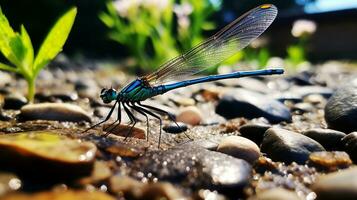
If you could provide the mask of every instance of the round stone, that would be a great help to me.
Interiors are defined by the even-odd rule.
[[[325,107],[325,119],[329,127],[329,128],[341,131],[347,133],[357,131],[357,122],[356,124],[357,118],[357,79],[354,80],[341,86],[332,96],[328,101]]]
[[[228,136],[222,140],[218,146],[217,151],[220,152],[230,155],[237,158],[243,159],[252,164],[253,163],[259,158],[260,154],[260,150],[258,146],[252,141],[243,137],[237,136]]]
[[[178,123],[172,122],[168,124],[163,126],[163,130],[168,133],[180,133],[186,131],[188,128],[186,124],[182,122],[176,122]]]
[[[177,121],[192,125],[197,125],[201,123],[202,119],[202,115],[200,111],[197,107],[193,106],[191,106],[183,108],[177,116],[176,119]]]
[[[325,151],[325,149],[319,143],[312,139],[308,137],[301,134],[290,131],[284,129],[276,128],[271,128],[266,131],[264,138],[262,142],[261,149],[262,152],[267,153],[268,157],[276,161],[280,161],[288,163],[295,162],[300,164],[304,164],[308,160],[309,156],[312,152]]]
[[[315,128],[317,129],[312,129],[302,132],[302,134],[308,137],[313,139],[321,144],[326,150],[330,151],[343,150],[341,140],[346,134],[342,132],[330,129],[325,129]]]
[[[269,97],[269,96],[243,89],[233,89],[226,92],[223,96],[218,102],[216,109],[216,113],[228,119],[231,119],[239,117],[244,117],[250,119],[262,117],[266,118],[269,122],[274,123],[278,123],[284,121],[291,121],[291,115],[289,109],[282,103],[274,99]]]

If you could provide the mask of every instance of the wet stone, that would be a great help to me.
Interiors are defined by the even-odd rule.
[[[335,170],[346,168],[353,164],[350,158],[347,153],[339,151],[328,152],[324,151],[326,152],[315,152],[310,154],[308,163],[316,168],[328,171],[337,171]]]
[[[288,163],[295,162],[300,164],[304,164],[308,160],[309,156],[312,152],[325,151],[325,149],[319,143],[312,139],[308,137],[301,134],[290,131],[283,129],[275,128],[271,128],[266,131],[261,147],[261,152],[267,153],[268,157],[271,158],[275,161],[280,161]]]
[[[26,97],[23,96],[19,94],[10,94],[6,96],[5,95],[3,109],[12,109],[17,110],[26,105],[28,101],[27,101]]]
[[[212,188],[231,193],[239,194],[241,189],[248,184],[251,174],[251,166],[246,161],[239,159],[217,152],[210,151],[205,149],[188,144],[165,151],[150,151],[140,158],[134,161],[133,166],[134,171],[133,175],[139,178],[147,177],[149,173],[151,178],[157,178],[162,181],[172,181],[177,183],[181,183],[194,188]],[[236,190],[229,190],[233,188]]]
[[[330,151],[343,150],[342,144],[341,140],[346,134],[342,132],[330,129],[325,129],[315,128],[317,129],[312,129],[302,132],[302,134],[320,143],[326,150]]]
[[[345,151],[349,154],[351,158],[354,162],[355,163],[357,163],[357,132],[352,132],[344,137],[341,141],[343,146],[344,146]]]
[[[90,174],[93,167],[94,159],[96,152],[96,146],[89,142],[83,142],[65,137],[56,132],[40,131],[35,131],[33,132],[26,132],[0,135],[0,155],[1,169],[9,170],[25,177],[36,177],[36,180],[50,178],[51,181],[58,180],[66,180]]]
[[[325,119],[327,123],[329,128],[341,131],[347,133],[354,131],[357,131],[357,122],[356,124],[357,118],[357,79],[354,80],[341,86],[332,96],[328,101],[325,107]]]
[[[260,192],[256,195],[252,197],[248,198],[248,200],[301,200],[297,194],[293,191],[281,188],[275,188]]]
[[[201,123],[202,119],[202,115],[200,111],[197,107],[193,106],[189,106],[182,109],[176,117],[176,120],[180,122],[182,122],[191,125],[197,125]]]
[[[357,199],[357,167],[353,167],[348,169],[336,172],[330,173],[326,175],[321,175],[317,180],[312,186],[312,190],[313,189],[317,196],[316,200],[353,200]]]
[[[163,130],[168,133],[180,133],[185,131],[189,128],[188,127],[185,123],[181,122],[177,122],[177,123],[172,122],[163,126]]]
[[[221,141],[217,149],[218,152],[224,153],[232,156],[238,158],[245,160],[250,163],[252,164],[253,163],[259,158],[260,154],[260,150],[258,146],[252,141],[243,137],[237,136],[228,136]]]
[[[240,135],[251,140],[257,144],[258,145],[260,145],[263,139],[265,131],[272,127],[271,126],[271,125],[260,123],[254,123],[252,124],[248,124],[244,125],[239,128],[239,132],[242,134]]]
[[[224,95],[219,101],[216,107],[216,113],[228,119],[240,117],[244,117],[250,119],[262,117],[266,118],[270,123],[278,123],[282,121],[291,121],[291,115],[289,110],[284,104],[265,95],[258,93],[242,89],[234,89]]]
[[[78,122],[85,121],[89,122],[91,121],[91,117],[80,107],[76,105],[64,103],[40,103],[38,104],[33,104],[27,105],[21,108],[21,112],[19,116],[19,119],[24,121],[33,120],[44,120],[63,121]]]

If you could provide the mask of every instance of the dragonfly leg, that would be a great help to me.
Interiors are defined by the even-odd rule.
[[[84,131],[82,132],[84,133],[91,129],[92,129],[100,125],[109,120],[118,102],[117,100],[112,107],[108,114],[104,120],[98,123],[93,125]]]
[[[139,113],[146,117],[147,129],[147,137],[146,139],[148,142],[149,138],[149,119],[146,113],[142,111],[143,110],[139,107],[137,107],[133,102],[132,105],[128,104],[129,108],[130,107]]]
[[[160,116],[157,115],[152,112],[151,111],[139,106],[135,106],[137,107],[141,109],[141,110],[149,115],[158,119],[159,120],[160,128],[159,133],[159,137],[158,148],[160,148],[161,141],[162,125],[162,118],[161,120]],[[140,103],[137,104],[141,105]]]
[[[118,126],[121,124],[121,105],[122,104],[118,103],[118,115],[116,120],[105,129],[106,132],[108,132],[104,135],[107,136],[111,133],[112,129],[113,130]],[[115,125],[113,124],[118,123]]]
[[[147,105],[141,104],[139,101],[138,103],[139,105],[146,108],[151,109],[157,112],[167,115],[171,121],[175,123],[175,124],[184,134],[188,139],[193,140],[190,136],[185,133],[187,132],[182,131],[181,127],[178,125],[176,121],[174,116],[170,113],[164,110],[154,107]]]
[[[124,140],[128,140],[127,139],[130,135],[132,131],[132,130],[136,124],[137,123],[137,119],[135,117],[132,113],[126,106],[126,105],[130,106],[127,104],[123,103],[123,107],[128,116],[132,122],[132,124],[129,130],[126,135]]]

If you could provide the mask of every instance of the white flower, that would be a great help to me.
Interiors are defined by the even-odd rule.
[[[139,7],[141,5],[142,1],[143,0],[117,0],[113,2],[115,8],[118,13],[121,17],[127,17],[130,9],[135,9]]]
[[[310,20],[298,20],[296,21],[295,21],[292,28],[291,33],[294,37],[300,37],[304,35],[310,35],[314,33],[315,33],[317,26],[315,22]]]
[[[174,12],[179,18],[182,17],[190,15],[193,11],[193,9],[192,5],[186,2],[182,4],[181,5],[177,4],[174,5]]]

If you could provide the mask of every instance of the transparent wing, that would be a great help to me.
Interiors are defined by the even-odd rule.
[[[160,84],[172,80],[182,80],[217,64],[232,56],[240,50],[244,48],[263,33],[270,25],[274,20],[278,12],[276,6],[269,4],[265,4],[251,10],[246,13],[203,42],[185,53],[171,60],[164,64],[155,72],[144,77],[152,84]]]

